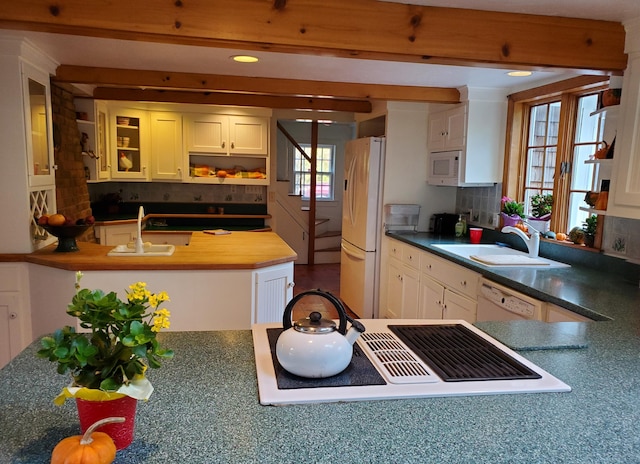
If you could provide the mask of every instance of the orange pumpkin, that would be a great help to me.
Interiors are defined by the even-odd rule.
[[[56,445],[52,453],[51,464],[110,464],[115,460],[116,452],[116,447],[112,439],[107,433],[93,431],[106,423],[124,422],[126,418],[120,417],[111,417],[97,421],[88,428],[84,434],[65,438]]]

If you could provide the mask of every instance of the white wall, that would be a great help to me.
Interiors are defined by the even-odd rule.
[[[444,212],[451,212],[455,211],[456,187],[441,187],[428,185],[426,181],[427,175],[427,126],[428,104],[404,102],[387,102],[386,134],[387,138],[384,189],[383,197],[385,204],[394,203],[420,204],[421,208],[418,228],[421,232],[428,230],[429,220],[432,214]]]

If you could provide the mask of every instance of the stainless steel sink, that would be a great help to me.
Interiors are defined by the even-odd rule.
[[[475,261],[482,265],[493,268],[516,268],[523,267],[540,269],[561,268],[567,268],[571,265],[541,257],[528,259],[528,253],[513,249],[508,247],[491,244],[434,244],[433,247],[437,248],[460,257]],[[493,265],[491,261],[497,261]],[[508,263],[504,261],[512,261]]]
[[[159,244],[152,244],[150,245],[145,245],[142,252],[137,252],[135,247],[129,247],[126,245],[119,245],[108,252],[108,256],[171,256],[175,250],[175,245]]]

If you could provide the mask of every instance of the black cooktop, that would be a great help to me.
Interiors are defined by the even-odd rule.
[[[275,371],[278,389],[289,389],[331,387],[359,386],[378,385],[386,385],[386,382],[361,349],[357,343],[354,344],[353,356],[350,364],[344,371],[338,374],[327,378],[315,379],[304,378],[290,373],[283,369],[279,363],[276,356],[275,350],[277,338],[283,330],[282,328],[268,328],[267,331],[273,364]]]
[[[539,379],[541,376],[462,324],[448,324],[446,325],[389,325],[388,328],[404,343],[444,381],[450,382],[494,380]]]

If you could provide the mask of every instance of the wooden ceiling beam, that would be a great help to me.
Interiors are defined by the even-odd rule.
[[[103,100],[163,102],[215,105],[245,106],[284,109],[302,109],[364,113],[370,113],[372,109],[371,102],[363,100],[350,100],[331,98],[321,98],[282,96],[218,92],[205,92],[151,89],[134,89],[110,87],[97,87],[93,93],[93,98]]]
[[[0,27],[136,40],[281,52],[289,52],[442,64],[480,64],[505,67],[546,67],[621,72],[625,69],[627,60],[624,50],[625,28],[617,22],[421,6],[371,0],[198,0],[162,2],[155,0],[111,0],[107,3],[82,0],[22,0],[4,3],[0,13]]]
[[[147,88],[197,90],[219,92],[239,92],[274,95],[288,95],[312,97],[333,97],[353,99],[365,99],[403,101],[416,101],[440,103],[456,103],[460,101],[460,92],[454,88],[444,88],[332,82],[220,75],[141,70],[137,70],[61,65],[56,72],[55,81],[76,84],[88,84],[100,86],[141,87]]]

